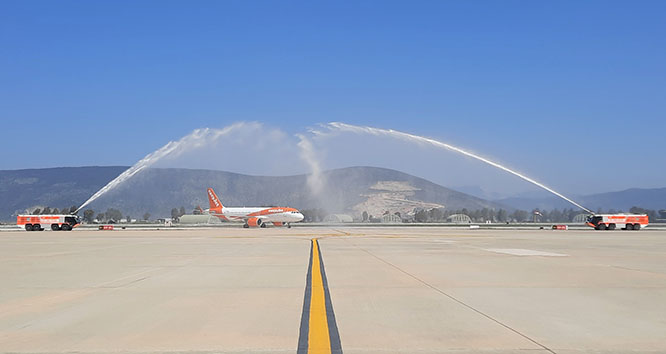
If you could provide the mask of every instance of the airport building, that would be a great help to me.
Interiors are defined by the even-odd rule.
[[[221,220],[219,218],[212,215],[196,215],[189,214],[183,215],[178,219],[181,224],[191,224],[189,225],[198,224],[221,224]]]
[[[454,214],[446,218],[447,222],[459,224],[468,224],[472,222],[471,218],[468,215],[464,214]]]
[[[400,216],[393,214],[386,214],[381,217],[381,222],[384,223],[402,223],[402,219]]]

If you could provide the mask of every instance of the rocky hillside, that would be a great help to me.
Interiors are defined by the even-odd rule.
[[[226,206],[278,205],[291,206],[301,209],[322,208],[329,212],[341,212],[357,214],[367,210],[371,214],[377,215],[385,210],[405,212],[417,208],[442,207],[452,209],[463,209],[500,208],[501,205],[449,189],[420,178],[394,170],[371,167],[351,167],[327,171],[322,175],[322,190],[315,195],[308,186],[307,175],[285,176],[251,176],[221,171],[182,169],[147,169],[89,205],[92,210],[101,211],[111,208],[119,209],[126,215],[138,217],[148,211],[154,217],[169,216],[172,208],[183,206],[188,212],[199,205],[207,209],[208,203],[205,191],[207,187],[213,187]],[[65,168],[0,171],[0,220],[12,220],[15,214],[36,208],[46,206],[62,208],[81,204],[91,195],[123,171],[127,167],[81,167],[77,168]]]

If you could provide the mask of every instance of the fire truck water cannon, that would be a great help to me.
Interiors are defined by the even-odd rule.
[[[624,230],[639,230],[648,226],[649,222],[648,215],[644,214],[597,214],[579,204],[569,200],[569,201],[590,214],[587,218],[586,224],[596,230],[614,230],[618,228]],[[535,222],[537,216],[535,211]]]
[[[647,227],[649,223],[649,217],[645,214],[595,214],[589,216],[585,224],[597,230],[613,230],[617,228],[624,230],[639,230],[642,228]]]
[[[80,220],[77,215],[65,214],[55,214],[51,215],[17,215],[17,226],[23,228],[27,231],[43,231],[45,227],[49,227],[54,231],[70,231],[74,228],[80,225]]]

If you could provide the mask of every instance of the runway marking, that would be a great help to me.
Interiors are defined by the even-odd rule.
[[[322,257],[317,239],[311,239],[310,260],[307,275],[302,316],[301,321],[297,353],[300,354],[342,354],[342,349],[340,339],[333,309]]]
[[[410,277],[442,295],[463,306],[494,322],[503,327],[513,332],[540,347],[544,350],[550,353],[555,354],[553,350],[514,328],[506,324],[486,313],[468,304],[448,293],[431,284],[411,273],[384,259],[364,248],[352,242],[351,243],[352,245],[383,263]]]
[[[554,253],[550,252],[546,252],[534,250],[524,249],[484,249],[487,251],[512,255],[521,256],[541,256],[560,257],[564,257],[569,256],[566,254]]]

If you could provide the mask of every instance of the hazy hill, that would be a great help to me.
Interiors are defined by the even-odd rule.
[[[628,211],[632,206],[638,206],[644,208],[657,210],[666,209],[666,188],[641,189],[635,188],[620,191],[603,193],[582,196],[574,196],[574,199],[581,204],[595,211],[600,208],[606,211],[611,209]],[[537,207],[541,209],[566,208],[570,208],[573,206],[562,199],[555,197],[546,197],[544,198],[509,198],[498,200],[498,202],[516,208],[528,210]]]
[[[0,220],[11,220],[16,213],[23,212],[28,208],[47,206],[58,208],[69,207],[80,204],[100,188],[128,168],[123,166],[94,167],[73,167],[34,169],[12,170],[0,171]]]
[[[374,207],[379,210],[385,207],[406,209],[420,206],[442,205],[450,209],[461,209],[500,208],[499,204],[491,202],[449,189],[420,178],[394,170],[370,167],[352,167],[325,172],[322,192],[315,196],[308,187],[306,175],[274,177],[262,176],[251,176],[221,171],[182,169],[147,169],[92,203],[89,207],[97,211],[114,207],[136,218],[148,212],[155,216],[169,216],[171,208],[184,206],[189,213],[197,205],[207,208],[208,202],[205,190],[209,186],[214,188],[224,204],[230,206],[259,205],[284,205],[303,209],[321,207],[330,212],[354,212],[354,208]],[[0,171],[0,197],[2,201],[0,208],[0,219],[11,220],[14,214],[39,206],[63,207],[80,204],[96,191],[123,171],[127,167],[83,167],[69,168]],[[373,196],[370,205],[358,205],[369,200]]]
[[[136,218],[148,212],[155,216],[169,216],[171,208],[184,206],[189,213],[197,204],[206,209],[208,203],[205,190],[209,185],[214,188],[226,206],[259,205],[284,205],[303,209],[321,207],[330,212],[360,213],[363,209],[376,214],[383,210],[399,211],[422,207],[443,206],[449,209],[512,208],[530,210],[536,207],[543,209],[570,208],[569,204],[556,197],[534,198],[508,198],[493,202],[455,191],[414,176],[394,170],[371,167],[352,167],[324,172],[324,187],[319,195],[314,195],[308,187],[306,175],[276,177],[252,176],[220,171],[181,169],[147,169],[89,206],[98,212],[114,207]],[[11,221],[16,214],[39,207],[47,206],[60,208],[79,205],[100,188],[125,170],[124,166],[105,167],[73,167],[0,171],[0,220]],[[666,188],[637,189],[573,197],[584,205],[594,210],[598,208],[624,210],[634,206],[658,210],[666,208]]]

